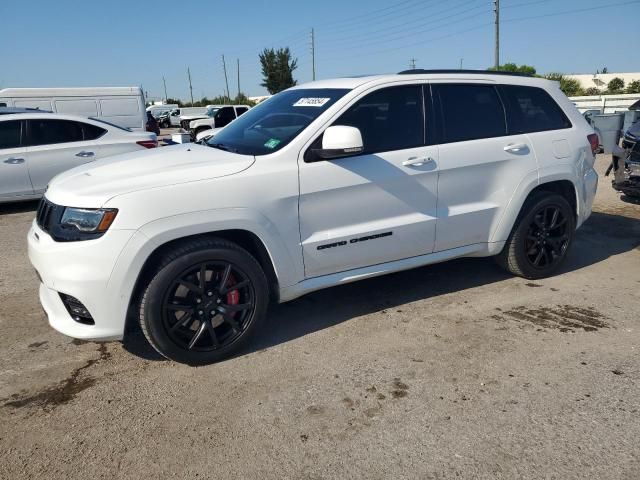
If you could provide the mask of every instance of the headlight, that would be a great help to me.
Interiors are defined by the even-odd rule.
[[[60,226],[64,229],[73,229],[85,233],[102,233],[106,232],[113,222],[117,214],[117,209],[85,209],[69,207],[65,209],[60,222]]]

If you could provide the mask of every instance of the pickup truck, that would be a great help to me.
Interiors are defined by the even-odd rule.
[[[186,127],[183,124],[183,128],[191,133],[192,138],[195,139],[200,132],[216,128],[220,128],[225,126],[238,117],[249,110],[250,107],[246,105],[219,105],[207,107],[207,117],[193,118]]]

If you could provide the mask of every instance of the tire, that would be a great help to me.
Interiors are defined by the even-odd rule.
[[[575,215],[571,206],[565,198],[555,193],[540,191],[528,198],[502,251],[496,258],[497,263],[511,273],[529,279],[539,279],[549,276],[562,265],[573,240],[575,231]]]
[[[205,365],[221,360],[242,349],[264,321],[269,301],[269,291],[266,277],[259,263],[246,251],[235,244],[221,239],[199,239],[186,242],[164,256],[160,261],[157,269],[147,284],[140,303],[139,322],[144,335],[155,350],[168,359],[191,365]]]

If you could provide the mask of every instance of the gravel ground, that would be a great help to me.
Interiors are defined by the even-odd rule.
[[[124,344],[78,343],[49,328],[37,299],[37,279],[27,260],[25,237],[36,207],[34,203],[0,207],[0,478],[245,478],[274,479],[367,478],[455,478],[640,479],[640,403],[638,386],[640,378],[640,205],[622,199],[611,189],[609,179],[602,178],[593,215],[579,232],[567,263],[556,277],[534,282],[506,275],[489,259],[464,259],[321,291],[270,310],[268,327],[249,350],[230,360],[206,367],[193,368],[161,360],[137,334]],[[609,159],[600,155],[597,168],[602,174]]]

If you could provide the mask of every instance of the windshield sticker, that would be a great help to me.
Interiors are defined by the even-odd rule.
[[[306,98],[301,98],[292,105],[295,107],[321,107],[331,100],[330,98],[319,98],[310,97]]]
[[[266,148],[273,149],[280,143],[281,143],[281,140],[273,138],[271,139],[269,139],[264,145]]]

